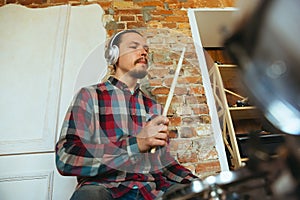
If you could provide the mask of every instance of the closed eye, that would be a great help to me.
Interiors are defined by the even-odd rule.
[[[137,46],[129,46],[129,48],[136,49],[137,49]]]
[[[139,47],[140,45],[141,47],[141,44],[137,42],[132,42],[129,46],[129,48],[134,49],[138,49]],[[142,48],[148,53],[149,51],[149,47],[146,45],[145,44]]]

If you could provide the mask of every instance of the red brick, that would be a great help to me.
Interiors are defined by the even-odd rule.
[[[169,145],[170,151],[173,152],[177,152],[179,150],[179,146],[177,141],[175,139],[171,139]]]
[[[124,16],[120,16],[120,21],[136,21],[135,18],[136,20],[135,16],[130,15],[132,16],[122,15]]]
[[[177,10],[182,8],[181,3],[180,5],[177,1],[177,3],[169,3],[169,8],[172,10]]]
[[[138,21],[144,21],[144,19],[142,15],[136,15],[137,22]]]
[[[157,95],[156,97],[156,101],[161,104],[163,105],[163,103],[164,105],[167,99],[167,95]]]
[[[129,9],[133,7],[133,2],[131,1],[113,1],[112,4],[113,2],[113,7],[119,9]]]
[[[195,3],[193,2],[184,2],[181,4],[182,8],[196,8],[198,7],[195,7]]]
[[[191,138],[196,136],[197,134],[194,128],[192,127],[181,127],[180,130],[180,137],[183,138]]]
[[[171,105],[177,104],[176,105],[184,103],[183,102],[183,96],[173,96],[171,101]]]
[[[42,4],[47,2],[43,0],[19,0],[19,3],[23,5],[38,4]],[[66,0],[60,0],[62,1],[58,1],[58,3],[66,3]]]
[[[172,76],[172,77],[164,79],[164,84],[169,87],[171,87],[172,83],[174,79],[174,76]],[[181,83],[180,80],[182,78],[178,77],[177,82],[176,84],[180,84]]]
[[[186,102],[182,102],[181,104],[176,106],[176,114],[180,116],[188,116],[192,115],[192,110],[190,106],[186,104],[182,104]]]
[[[201,104],[203,105],[199,105],[198,107],[193,108],[193,111],[195,115],[204,114],[208,114],[209,112],[209,110],[208,105],[205,104]]]
[[[206,96],[202,95],[204,96],[197,96],[197,100],[199,104],[207,104],[207,100]]]
[[[174,138],[172,139],[177,138],[178,138],[178,130],[176,129],[172,129],[168,131],[169,137],[170,138]]]
[[[209,162],[201,163],[196,164],[196,169],[195,169],[197,174],[199,174],[207,172],[213,172],[220,171],[220,165],[219,161],[213,161]]]
[[[153,89],[152,89],[151,93],[153,94],[151,95],[167,94],[169,94],[169,88],[163,87],[158,87]]]
[[[207,155],[206,153],[204,158],[202,159],[204,160],[208,160],[217,159],[218,158],[218,154],[215,148],[211,149],[208,153],[207,151]]]
[[[188,97],[187,95],[185,99],[187,104],[191,105],[192,104],[196,104],[200,102],[197,101],[197,97],[193,95],[189,95]]]
[[[194,120],[194,117],[188,116],[182,116],[182,121],[184,125],[191,124],[197,121]]]
[[[195,84],[200,84],[202,81],[200,76],[187,76],[189,77],[185,77],[185,79],[186,83]]]
[[[160,25],[161,23],[159,22],[164,21],[164,18],[166,18],[162,15],[152,15],[152,20],[151,18],[152,24],[155,24]],[[157,22],[152,22],[155,21]]]
[[[175,23],[162,23],[162,27],[165,28],[170,28],[170,29],[178,27],[177,26],[177,24]]]
[[[6,4],[8,4],[17,3],[19,1],[15,0],[6,0],[6,1]],[[4,0],[3,1],[3,5],[2,3],[3,6],[5,3],[4,1],[5,1],[5,0]],[[21,4],[21,3],[20,2],[20,4]],[[23,3],[23,5],[24,5],[24,4]]]
[[[164,2],[168,3],[169,4],[178,4],[180,2],[177,0],[165,0]]]
[[[186,96],[186,103],[191,104],[189,105],[194,104],[205,104],[207,103],[206,99],[207,100],[205,96],[200,96],[188,95],[190,96]]]
[[[170,122],[170,126],[180,126],[181,124],[181,117],[171,117],[173,118],[169,118]]]
[[[198,162],[197,153],[188,151],[187,151],[182,154],[178,153],[177,156],[179,162],[182,163],[194,163]]]
[[[154,10],[150,12],[152,13],[150,14],[156,15],[160,15],[158,16],[163,15],[161,16],[172,15],[173,13],[173,11],[171,10]]]
[[[161,69],[157,70],[151,69],[149,70],[148,71],[149,77],[152,78],[162,78],[167,75],[168,75],[169,71],[168,69]]]
[[[187,17],[187,11],[185,10],[173,10],[173,12],[174,16],[178,16]]]
[[[191,86],[190,89],[190,94],[199,95],[199,94],[202,95],[205,93],[204,90],[203,86],[197,85],[199,86]]]
[[[184,22],[188,23],[188,21],[189,21],[187,17],[183,16],[184,17],[174,16],[167,16],[165,20],[167,22]]]
[[[124,23],[119,22],[118,24],[117,22],[117,27],[118,31],[124,30],[126,26],[126,24]]]
[[[175,111],[172,107],[172,105],[180,104],[183,103],[183,98],[180,96],[181,97],[175,96],[174,95],[171,101],[171,106],[169,107],[169,111],[171,111],[167,113],[170,113],[168,114],[175,113]],[[168,95],[166,94],[162,95],[157,95],[156,98],[157,102],[163,105],[164,106],[167,100]]]
[[[162,1],[144,1],[140,2],[135,3],[139,6],[143,7],[154,6],[163,7],[163,5],[164,5]]]
[[[116,16],[123,15],[133,15],[142,14],[141,9],[116,9],[115,7],[115,14]]]
[[[188,91],[186,87],[182,86],[183,87],[175,87],[174,94],[175,95],[183,95],[187,94]]]
[[[177,23],[177,26],[179,30],[183,29],[187,29],[190,30],[190,28],[191,28],[189,23]]]
[[[127,22],[127,28],[130,29],[134,29],[138,28],[145,27],[145,23],[143,22]]]
[[[176,152],[180,150],[180,151],[188,149],[192,144],[192,141],[189,139],[174,139],[170,140],[170,150]]]
[[[162,86],[162,79],[149,79],[149,84],[151,87],[158,86]]]

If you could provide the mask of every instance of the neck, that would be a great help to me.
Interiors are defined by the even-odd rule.
[[[130,90],[133,91],[135,88],[137,83],[137,79],[132,77],[133,76],[129,76],[127,72],[127,74],[121,74],[117,73],[116,72],[115,77],[127,85]]]

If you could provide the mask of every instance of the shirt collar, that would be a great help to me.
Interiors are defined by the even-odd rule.
[[[113,85],[122,90],[129,90],[128,86],[123,82],[119,80],[115,77],[114,76],[110,76],[108,79],[109,82]],[[137,83],[134,90],[136,93],[137,89],[138,91],[140,87],[140,85],[141,84]]]

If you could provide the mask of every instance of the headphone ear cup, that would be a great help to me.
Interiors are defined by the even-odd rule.
[[[108,64],[109,65],[113,65],[117,62],[119,55],[119,50],[118,46],[114,45],[110,47],[110,49],[109,47],[105,53],[105,57]]]
[[[117,61],[119,57],[119,49],[117,45],[113,45],[111,48],[112,53],[111,60],[111,65],[114,65]]]

